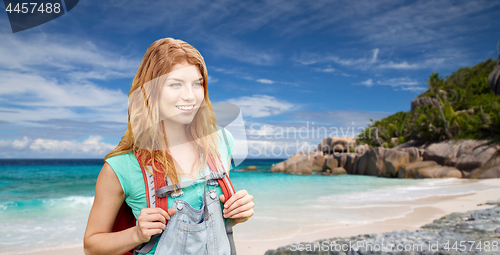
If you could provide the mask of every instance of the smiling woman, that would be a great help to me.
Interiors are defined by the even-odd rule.
[[[118,146],[107,155],[96,184],[95,199],[90,213],[84,240],[84,247],[86,255],[99,254],[129,254],[136,246],[140,245],[136,251],[142,254],[236,254],[231,228],[234,223],[246,222],[253,214],[253,197],[244,190],[234,192],[228,174],[234,140],[231,134],[218,126],[208,95],[206,66],[200,53],[184,41],[167,38],[154,42],[148,49],[133,81],[129,96],[129,121],[127,130]],[[117,229],[123,225],[127,210],[131,210],[135,224]],[[222,146],[221,135],[225,132],[229,137],[229,147]]]

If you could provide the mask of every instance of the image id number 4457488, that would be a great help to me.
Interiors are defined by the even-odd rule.
[[[443,249],[449,251],[475,251],[473,250],[480,251],[484,251],[486,252],[491,251],[495,252],[498,251],[498,242],[494,241],[490,242],[491,241],[477,241],[479,242],[473,241],[457,241],[453,242],[447,241],[444,246]],[[469,245],[471,246],[467,249],[468,244]]]
[[[10,13],[14,12],[21,13],[60,13],[61,11],[61,4],[59,3],[18,3],[14,6],[12,6],[12,2],[11,4],[10,2],[6,9],[6,11]]]

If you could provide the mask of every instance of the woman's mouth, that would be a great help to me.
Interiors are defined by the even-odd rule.
[[[194,104],[192,105],[176,105],[175,107],[181,111],[187,113],[188,113],[192,112],[195,106]]]

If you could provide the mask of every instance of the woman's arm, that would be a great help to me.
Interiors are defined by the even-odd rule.
[[[160,233],[164,230],[169,216],[163,209],[157,208],[146,208],[142,210],[138,220],[139,225],[119,232],[111,232],[117,214],[121,206],[124,201],[125,195],[118,178],[109,164],[105,163],[99,175],[96,183],[95,198],[89,217],[84,237],[84,252],[88,255],[97,255],[102,254],[111,255],[116,254],[120,255],[125,253],[140,244],[148,241],[152,235]]]

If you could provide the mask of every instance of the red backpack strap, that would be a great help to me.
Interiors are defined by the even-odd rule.
[[[168,197],[163,197],[161,198],[156,196],[156,190],[167,185],[165,175],[164,171],[156,171],[153,176],[153,173],[152,161],[149,157],[146,161],[144,166],[142,163],[142,155],[136,150],[135,155],[138,161],[143,175],[143,179],[145,184],[145,189],[147,201],[147,207],[152,208],[156,207],[164,209],[166,211],[168,208]],[[160,238],[161,234],[158,234],[151,237],[150,241],[142,244],[136,247],[134,254],[144,254],[148,253]],[[157,163],[155,163],[157,169],[161,169],[161,166]]]
[[[156,171],[154,175],[150,174],[154,171],[153,170],[151,162],[151,159],[147,159],[144,166],[142,163],[142,155],[137,151],[135,154],[141,168],[142,173],[145,184],[147,203],[147,207],[150,208],[158,207],[167,210],[168,206],[168,202],[167,197],[160,198],[156,197],[155,190],[167,185],[164,171]],[[157,169],[161,169],[161,166],[155,162]],[[149,170],[150,172],[146,171]]]

